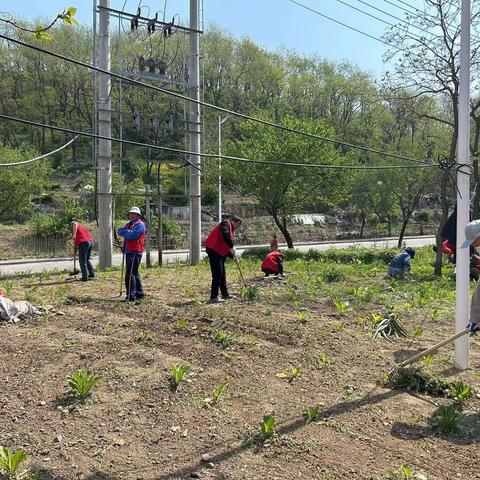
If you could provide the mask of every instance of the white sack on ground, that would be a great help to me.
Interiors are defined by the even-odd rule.
[[[13,323],[17,323],[23,318],[29,316],[42,315],[42,312],[35,307],[30,303],[26,301],[20,301],[14,302],[8,298],[0,296],[0,319]]]

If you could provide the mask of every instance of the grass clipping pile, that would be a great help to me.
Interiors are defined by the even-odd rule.
[[[64,277],[51,275],[12,281],[11,296],[53,306],[47,315],[22,324],[0,326],[0,472],[9,479],[19,475],[32,480],[89,479],[172,479],[199,478],[224,479],[377,479],[414,478],[442,479],[461,478],[478,467],[470,448],[480,440],[480,426],[477,395],[479,378],[473,370],[442,381],[453,362],[450,350],[421,361],[418,367],[398,371],[395,385],[376,382],[399,358],[405,358],[440,339],[451,324],[454,287],[447,275],[438,279],[431,274],[432,253],[425,249],[417,252],[414,275],[402,281],[384,280],[386,252],[354,251],[350,257],[344,254],[291,254],[286,264],[288,276],[279,282],[263,281],[257,260],[242,259],[242,270],[250,289],[242,289],[238,271],[232,263],[227,264],[230,291],[239,298],[218,305],[206,305],[211,278],[206,262],[194,267],[153,268],[142,272],[147,295],[144,301],[128,305],[118,297],[119,271],[98,274],[97,282],[58,284]],[[389,341],[371,332],[389,317]],[[480,363],[478,341],[472,340],[471,365]],[[354,255],[355,263],[341,263]]]

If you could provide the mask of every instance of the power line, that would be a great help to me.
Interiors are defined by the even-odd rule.
[[[424,168],[438,168],[438,165],[431,163],[424,163],[416,165],[386,165],[376,166],[354,165],[314,164],[269,161],[252,159],[221,154],[200,153],[156,145],[115,138],[92,133],[65,128],[41,123],[0,114],[0,118],[42,128],[45,128],[71,134],[106,140],[114,142],[130,144],[134,146],[150,148],[179,154],[190,155],[196,155],[207,158],[229,160],[249,163],[294,167],[334,169],[350,170],[354,169],[361,170],[382,170],[401,169]],[[201,169],[188,160],[184,159],[189,165],[201,171]]]
[[[7,163],[2,163],[1,162],[0,167],[9,167],[25,165],[42,159],[52,155],[64,149],[77,140],[79,135],[78,135],[60,147],[50,152],[34,158],[29,160],[17,162]]]
[[[0,34],[0,38],[34,50],[104,74],[110,75],[111,77],[118,78],[127,82],[137,85],[184,100],[191,102],[247,120],[253,121],[267,126],[291,133],[300,135],[336,145],[355,149],[377,154],[382,156],[394,158],[420,164],[430,164],[425,161],[375,149],[315,134],[276,124],[272,122],[244,114],[200,100],[195,100],[180,93],[167,90],[163,88],[145,83],[80,61],[54,52],[52,52],[16,39]],[[299,3],[294,0],[288,0],[292,2]]]

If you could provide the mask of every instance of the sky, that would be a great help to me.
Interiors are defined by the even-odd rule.
[[[238,38],[249,37],[258,44],[269,50],[288,48],[305,55],[316,54],[329,60],[337,61],[348,60],[376,77],[380,77],[392,65],[384,65],[382,58],[387,49],[386,45],[346,28],[305,9],[289,0],[203,0],[205,26],[215,23]],[[359,0],[296,0],[299,2],[326,15],[376,37],[380,37],[388,26],[345,5],[347,3],[391,22],[396,23],[394,19],[367,6]],[[18,0],[11,2],[0,0],[0,10],[6,10],[14,16],[34,20],[42,19],[46,21],[55,17],[57,13],[70,6],[75,6],[77,10],[76,18],[82,23],[91,25],[94,0]],[[407,8],[405,3],[421,9],[423,0],[362,0],[393,15],[403,18],[405,11],[392,5],[396,4],[400,7]],[[166,20],[178,13],[182,21],[188,23],[189,0],[166,0]],[[153,13],[157,10],[164,10],[165,0],[141,0],[142,14],[148,16],[148,9]],[[140,0],[126,0],[125,11],[135,12]],[[125,0],[111,0],[111,7],[121,10]]]

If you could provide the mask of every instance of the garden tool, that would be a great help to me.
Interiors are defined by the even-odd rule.
[[[241,279],[244,286],[246,287],[248,286],[245,280],[240,266],[240,262],[237,256],[236,255],[233,259],[236,264],[238,268]]]
[[[122,256],[121,270],[120,285],[120,290],[119,294],[120,298],[122,296],[123,288],[124,266],[125,268],[125,251],[124,246],[121,246]]]
[[[400,363],[395,366],[388,374],[390,377],[394,371],[405,366],[415,362],[429,354],[435,352],[445,345],[450,343],[460,337],[468,333],[469,333],[469,328],[465,328],[427,349]]]
[[[73,258],[74,267],[73,265],[73,271],[70,272],[70,276],[75,276],[79,274],[80,272],[76,267],[76,248],[74,251]]]

